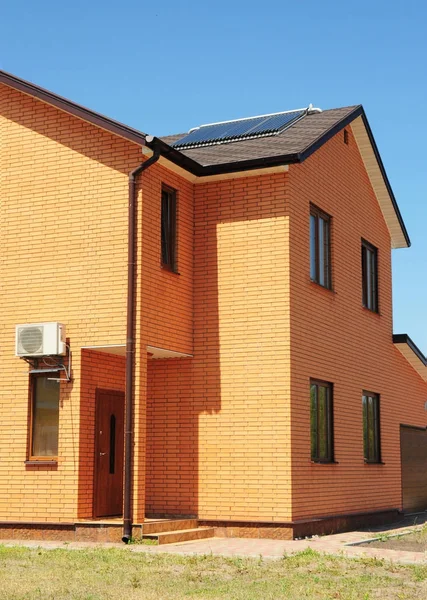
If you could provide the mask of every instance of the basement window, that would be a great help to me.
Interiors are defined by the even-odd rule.
[[[56,459],[58,455],[59,411],[60,383],[51,377],[56,376],[50,372],[49,376],[43,376],[31,375],[30,424],[29,457],[31,461],[51,459]]]

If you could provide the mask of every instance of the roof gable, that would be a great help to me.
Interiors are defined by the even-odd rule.
[[[421,351],[407,334],[393,334],[393,342],[396,348],[398,348],[401,353],[418,374],[427,382],[427,359]]]
[[[410,247],[410,240],[388,178],[368,122],[364,112],[351,123],[351,127],[372,186],[390,233],[392,248]]]
[[[336,109],[326,110],[320,113],[308,114],[297,121],[279,135],[187,149],[181,148],[180,153],[203,167],[203,174],[207,175],[265,167],[270,167],[281,164],[301,163],[345,127],[351,125],[361,155],[373,189],[388,227],[393,248],[409,247],[410,240],[367,119],[363,107],[358,105]],[[171,144],[175,143],[186,134],[165,137],[161,141]]]

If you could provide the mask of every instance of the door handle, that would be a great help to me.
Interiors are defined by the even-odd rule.
[[[101,457],[102,456],[103,456],[107,454],[106,452],[101,452],[99,453]]]

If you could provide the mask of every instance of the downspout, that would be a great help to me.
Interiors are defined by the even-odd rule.
[[[133,456],[133,410],[135,399],[134,381],[135,353],[135,309],[136,291],[135,287],[137,247],[137,197],[136,182],[138,175],[157,162],[160,156],[160,150],[154,145],[152,156],[129,173],[128,233],[128,274],[127,307],[126,359],[125,408],[125,453],[124,476],[124,493],[123,516],[124,521],[122,542],[130,543],[132,532],[132,480],[133,472],[132,468]],[[151,141],[148,135],[146,141]]]

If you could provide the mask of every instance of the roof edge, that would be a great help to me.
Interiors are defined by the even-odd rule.
[[[363,122],[379,168],[390,199],[405,240],[407,247],[411,247],[411,242],[399,208],[390,183],[376,143],[364,109],[362,105],[358,105],[349,114],[333,126],[325,133],[320,136],[316,141],[308,146],[301,154],[301,162],[305,160],[325,143],[338,133],[353,121],[360,116]]]
[[[348,115],[336,123],[328,130],[320,136],[300,153],[300,157],[301,163],[333,137],[358,117],[365,113],[362,105],[357,105]]]
[[[139,131],[85,107],[47,90],[4,71],[0,70],[0,83],[31,96],[39,100],[90,123],[105,130],[136,143],[140,145],[145,145],[145,134]]]
[[[409,336],[408,334],[393,334],[392,338],[394,344],[407,344],[408,346],[413,352],[421,362],[425,366],[427,366],[427,358],[417,346]]]
[[[175,164],[189,171],[196,176],[205,176],[225,174],[229,173],[253,170],[262,168],[271,167],[301,162],[299,154],[291,154],[268,157],[259,158],[242,161],[223,163],[216,165],[203,165],[185,155],[159,138],[155,137],[150,142],[146,142],[147,146],[152,149],[157,145],[160,149],[163,156]]]
[[[146,141],[146,146],[152,150],[158,148],[162,156],[176,165],[196,176],[200,176],[205,175],[205,167],[196,161],[186,156],[176,149],[157,137],[153,137],[150,142]]]
[[[399,208],[390,183],[377,146],[365,112],[362,107],[362,119],[375,155],[382,177],[394,209],[408,247],[411,247],[411,242]]]

